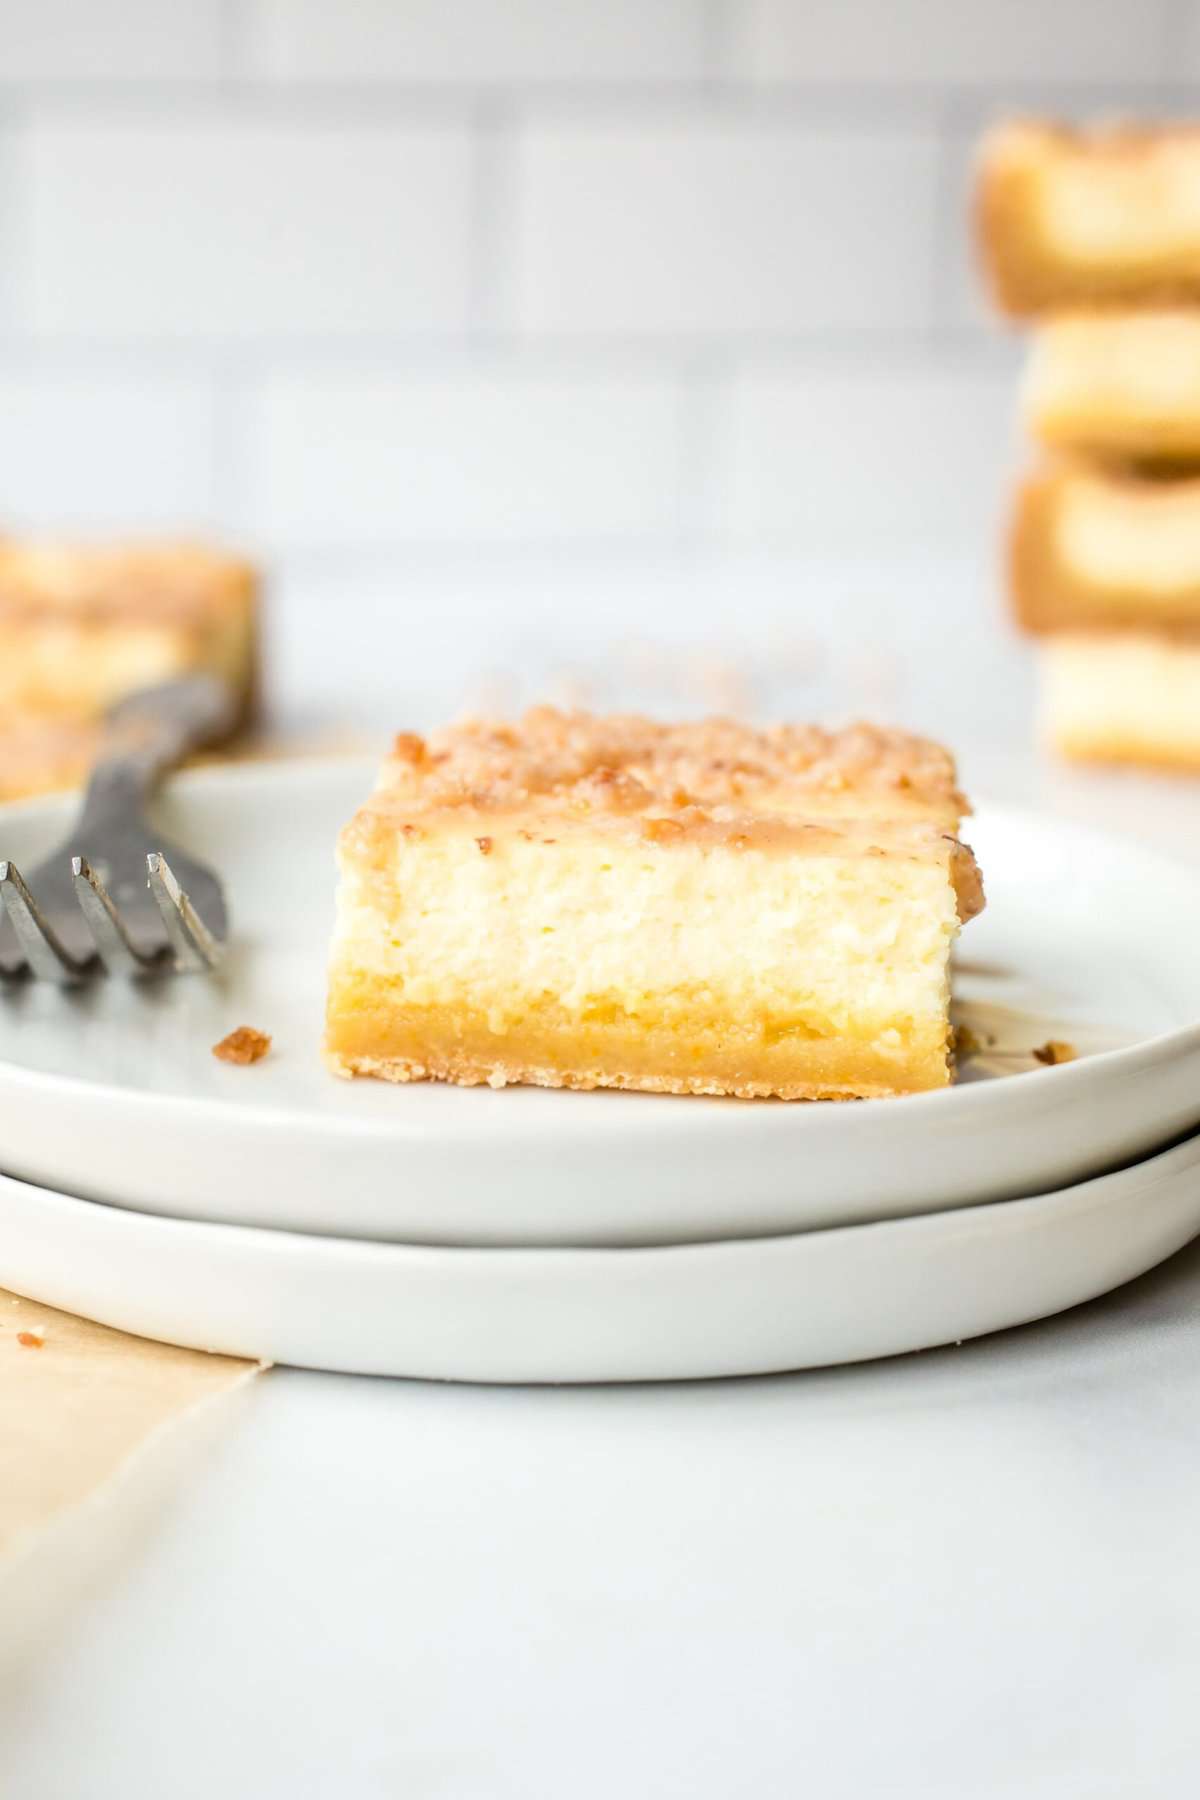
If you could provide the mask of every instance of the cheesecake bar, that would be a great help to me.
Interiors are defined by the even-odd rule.
[[[1016,617],[1025,629],[1037,633],[1081,628],[1090,632],[1150,629],[1200,637],[1200,478],[1173,480],[1120,476],[1072,464],[1038,471],[1026,479],[1016,494],[1010,544],[1011,590]]]
[[[1040,639],[1037,651],[1042,735],[1050,746],[1066,757],[1200,772],[1200,643],[1145,633],[1099,634],[1072,631]]]
[[[99,746],[103,713],[130,692],[196,670],[223,677],[238,698],[243,721],[253,708],[257,663],[257,573],[249,563],[201,546],[168,543],[91,547],[0,538],[0,797],[9,798],[76,784],[85,777]]]
[[[0,539],[0,711],[70,719],[96,719],[127,692],[200,669],[221,675],[248,706],[254,678],[257,576],[251,564],[200,546],[169,544],[130,546],[75,546]]]
[[[101,749],[103,729],[99,723],[48,718],[8,717],[0,721],[0,803],[81,785]]]
[[[949,952],[960,925],[983,905],[977,868],[955,833],[963,807],[950,758],[936,745],[895,732],[782,727],[760,732],[726,721],[674,726],[537,709],[516,726],[471,722],[424,739],[400,735],[374,792],[341,836],[338,912],[331,962],[325,1054],[338,1075],[581,1088],[614,1087],[673,1093],[818,1098],[893,1095],[940,1087],[949,1081]]]
[[[1115,464],[1136,464],[1175,469],[1200,463],[1200,311],[1155,310],[1064,314],[1036,328],[1022,388],[1022,410],[1026,426],[1034,437],[1055,450],[1097,458]]]
[[[1028,121],[1000,126],[985,139],[978,166],[977,229],[981,258],[998,305],[1014,317],[1096,304],[1140,305],[1200,300],[1200,128],[1185,125],[1125,126],[1085,130]]]

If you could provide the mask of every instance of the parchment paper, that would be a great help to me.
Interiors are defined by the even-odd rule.
[[[6,1569],[46,1528],[96,1494],[143,1445],[193,1407],[251,1378],[259,1365],[164,1345],[94,1324],[0,1289],[0,1584]],[[21,1342],[21,1334],[31,1335],[41,1343]]]

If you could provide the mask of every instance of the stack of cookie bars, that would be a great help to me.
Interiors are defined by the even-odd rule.
[[[1043,735],[1067,757],[1200,769],[1200,127],[1167,126],[1084,130],[1025,123],[1001,126],[985,140],[979,164],[977,215],[982,258],[993,294],[1005,313],[1032,326],[1032,344],[1022,391],[1022,418],[1042,457],[1016,494],[1010,541],[1010,586],[1017,621],[1037,642]]]

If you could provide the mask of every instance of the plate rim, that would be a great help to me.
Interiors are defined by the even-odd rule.
[[[321,1138],[424,1140],[431,1136],[428,1125],[403,1117],[399,1109],[387,1118],[371,1119],[328,1113],[314,1119],[299,1109],[269,1102],[231,1106],[212,1096],[170,1095],[101,1080],[30,1069],[8,1059],[0,1037],[0,1082],[68,1097],[80,1095],[156,1111],[165,1105],[187,1112],[191,1124],[217,1119],[258,1130],[297,1130]],[[921,1093],[886,1097],[878,1103],[931,1126],[951,1117],[959,1127],[1008,1107],[1021,1107],[1018,1091],[1025,1080],[1055,1081],[1062,1095],[1110,1075],[1150,1071],[1159,1063],[1200,1050],[1200,1020],[1123,1046],[1092,1052],[1076,1061],[1016,1072],[1002,1081],[954,1084]],[[719,1106],[678,1105],[696,1097],[623,1092],[623,1098],[661,1103],[653,1108],[657,1132],[691,1133],[718,1117],[803,1119],[805,1132],[845,1130],[836,1121],[873,1102],[842,1103],[743,1101],[731,1096],[703,1096]],[[364,774],[364,799],[377,771],[377,761],[360,754],[324,755],[267,761],[240,759],[177,771],[167,785],[203,788],[234,786],[244,793],[247,774],[262,785],[285,786],[298,780],[345,778],[356,770]],[[1142,866],[1155,867],[1167,877],[1194,887],[1200,903],[1200,871],[1132,838],[1044,811],[986,799],[974,802],[961,834],[969,843],[971,816],[1055,830],[1108,851],[1125,848],[1135,852]],[[61,791],[0,804],[0,830],[9,816],[24,819],[47,805],[74,804],[74,792]],[[506,1127],[506,1147],[544,1136],[543,1121],[516,1112]],[[598,1108],[594,1120],[577,1113],[573,1123],[577,1136],[606,1131]]]
[[[195,1233],[232,1242],[252,1240],[275,1248],[281,1245],[349,1256],[363,1255],[368,1261],[402,1259],[429,1264],[452,1258],[460,1268],[502,1260],[512,1270],[529,1263],[564,1266],[567,1262],[675,1257],[720,1253],[740,1247],[757,1253],[774,1245],[803,1246],[853,1235],[858,1242],[875,1233],[898,1234],[902,1228],[914,1236],[991,1229],[1002,1222],[1014,1229],[1042,1213],[1067,1213],[1114,1199],[1142,1178],[1160,1179],[1200,1168],[1200,1131],[1199,1127],[1146,1154],[1078,1181],[1032,1194],[886,1218],[847,1222],[801,1230],[663,1243],[555,1244],[464,1244],[372,1239],[221,1220],[196,1219],[95,1200],[0,1171],[0,1198],[8,1186],[30,1192],[81,1217],[102,1220],[114,1228],[161,1229],[166,1236],[185,1239]]]
[[[1067,1312],[1125,1285],[1179,1252],[1200,1233],[1200,1194],[1190,1176],[1200,1162],[1200,1132],[1163,1151],[1064,1189],[960,1210],[786,1235],[655,1246],[487,1248],[368,1242],[140,1214],[3,1177],[0,1193],[18,1223],[8,1253],[0,1239],[0,1274],[36,1305],[76,1312],[133,1335],[260,1361],[378,1376],[494,1384],[562,1385],[735,1378],[889,1358],[997,1333]],[[765,1302],[746,1309],[750,1274]],[[1113,1228],[1133,1210],[1135,1230]],[[930,1289],[931,1268],[947,1277]],[[795,1305],[808,1292],[815,1310]]]

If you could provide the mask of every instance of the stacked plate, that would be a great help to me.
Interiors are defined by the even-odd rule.
[[[224,872],[239,939],[223,976],[139,987],[108,981],[71,995],[28,983],[0,995],[0,1285],[138,1333],[235,1354],[334,1369],[483,1381],[579,1381],[690,1378],[798,1368],[928,1347],[1044,1316],[1100,1293],[1154,1265],[1200,1230],[1200,1041],[1200,878],[1144,851],[1051,819],[984,810],[970,832],[987,879],[990,909],[968,932],[956,990],[971,1049],[958,1087],[906,1100],[831,1106],[337,1083],[318,1057],[335,832],[369,784],[370,770],[346,762],[202,770],[177,778],[162,801],[162,826]],[[46,800],[0,810],[0,853],[29,862],[64,829],[70,802]],[[212,1044],[238,1023],[271,1032],[276,1047],[261,1065],[232,1069],[211,1057]],[[1075,1060],[1043,1067],[1033,1052],[1050,1039],[1074,1045]]]

